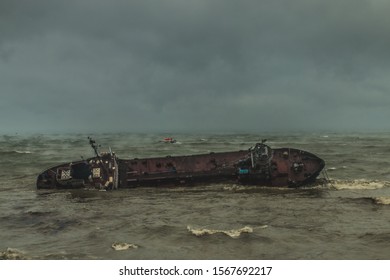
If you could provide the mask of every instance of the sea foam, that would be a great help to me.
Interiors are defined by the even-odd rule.
[[[386,205],[390,205],[390,197],[375,197],[377,198],[373,198],[374,203],[377,204]]]
[[[0,260],[24,260],[28,259],[25,255],[25,253],[17,249],[11,248],[7,248],[4,252],[0,251]]]
[[[390,186],[390,182],[386,181],[374,180],[356,179],[358,180],[331,180],[332,186],[337,189],[371,189],[371,190],[375,189],[379,189]]]
[[[113,243],[111,247],[115,250],[118,251],[132,249],[137,249],[138,247],[137,245],[123,242],[117,242]]]
[[[236,238],[240,237],[241,234],[246,233],[252,233],[255,229],[249,226],[242,227],[244,228],[225,230],[218,230],[214,229],[200,228],[196,229],[191,227],[192,226],[187,226],[188,231],[192,233],[193,235],[198,236],[211,235],[221,233],[226,235],[232,238]],[[262,226],[258,228],[265,228],[268,226]]]

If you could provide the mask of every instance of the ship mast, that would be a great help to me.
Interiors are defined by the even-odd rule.
[[[98,148],[96,144],[96,141],[94,140],[90,137],[88,137],[89,141],[89,143],[93,149],[95,153],[95,154],[100,161],[100,155],[98,151]]]

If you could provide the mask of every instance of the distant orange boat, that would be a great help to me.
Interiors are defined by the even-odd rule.
[[[174,138],[170,137],[167,137],[163,139],[163,142],[166,143],[176,143],[177,142]]]

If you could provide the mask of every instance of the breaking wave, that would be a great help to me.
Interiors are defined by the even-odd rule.
[[[26,150],[10,150],[6,151],[2,150],[4,151],[0,151],[0,154],[3,155],[7,156],[8,155],[10,156],[15,155],[32,154],[33,152]]]
[[[12,248],[8,248],[4,251],[0,251],[0,260],[25,260],[29,259],[25,254],[25,253],[17,249]]]
[[[115,250],[118,251],[126,250],[131,249],[137,249],[138,247],[137,245],[123,242],[122,243],[120,242],[116,242],[114,243],[113,243],[111,247]]]
[[[224,234],[232,238],[236,238],[240,237],[241,234],[246,233],[253,233],[254,229],[254,228],[247,226],[244,227],[239,229],[223,230],[209,229],[204,228],[202,229],[197,229],[190,227],[192,226],[187,226],[187,230],[194,235],[200,237],[200,236],[217,234],[220,233]],[[262,226],[259,228],[265,228],[268,226],[264,225],[266,226]]]
[[[32,152],[27,150],[25,151],[16,150],[13,152],[20,154],[31,154]]]
[[[375,204],[386,205],[390,205],[390,197],[376,197],[374,198],[373,199],[373,200]]]
[[[347,169],[348,167],[344,165],[345,166],[337,167],[330,167],[326,168],[326,172],[327,171],[331,172],[339,169]]]
[[[357,180],[330,180],[330,184],[335,188],[340,190],[343,189],[371,189],[371,190],[384,188],[389,187],[390,187],[390,182],[388,181],[375,180],[355,179]]]

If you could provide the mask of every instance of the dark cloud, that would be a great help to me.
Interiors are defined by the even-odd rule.
[[[205,0],[189,1],[170,0],[166,1],[84,0],[57,1],[47,0],[3,0],[0,4],[0,126],[3,131],[180,131],[201,130],[205,131],[364,130],[388,130],[390,97],[388,80],[390,37],[389,1],[381,0],[342,0],[318,1],[314,0],[216,1]]]

